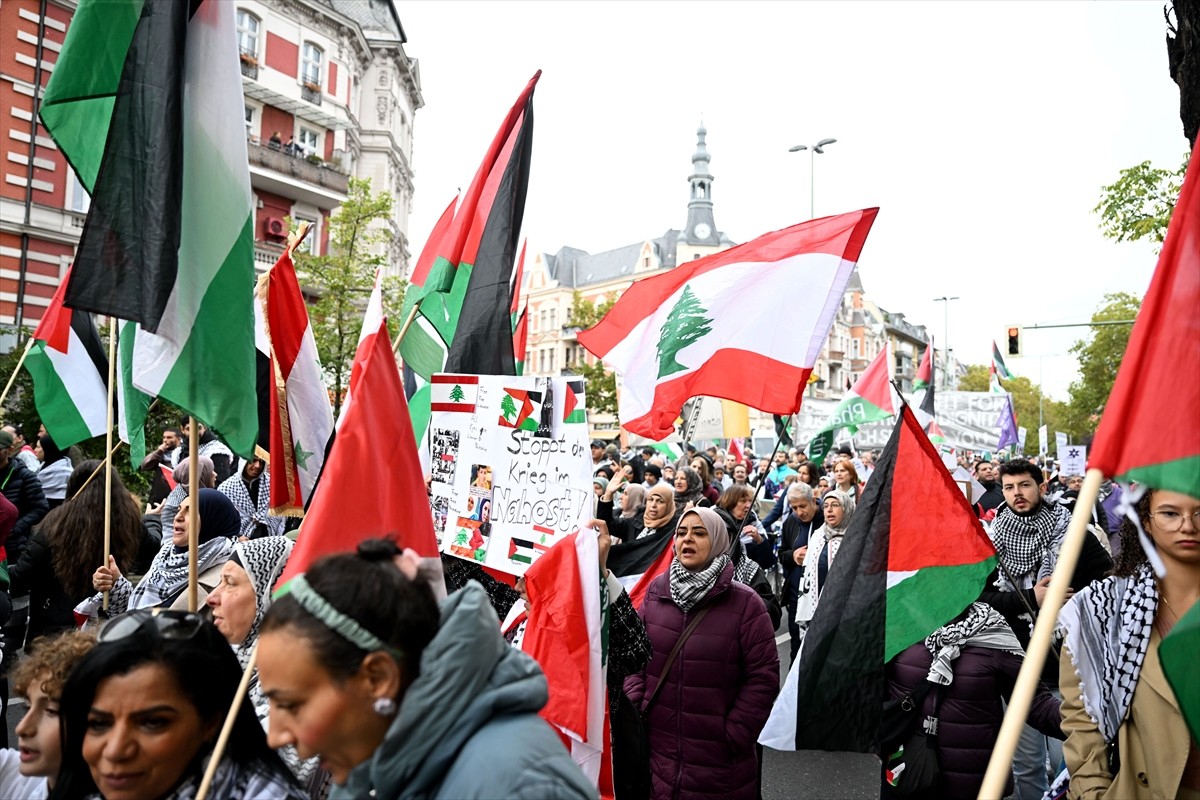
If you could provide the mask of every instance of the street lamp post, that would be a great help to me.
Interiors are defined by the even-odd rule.
[[[833,138],[825,138],[813,145],[799,145],[789,148],[789,152],[797,152],[807,150],[810,152],[810,219],[815,219],[815,191],[814,187],[815,183],[814,177],[815,159],[815,154],[823,154],[825,147],[838,141]]]
[[[943,389],[949,389],[949,370],[951,354],[948,317],[949,319],[949,302],[961,299],[956,296],[944,296],[939,298],[935,298],[933,302],[944,302],[944,332],[945,336],[944,340],[946,353],[946,362],[943,368]]]

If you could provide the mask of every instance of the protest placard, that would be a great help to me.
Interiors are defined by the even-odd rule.
[[[1059,452],[1059,474],[1065,476],[1069,475],[1076,476],[1081,476],[1085,475],[1087,450],[1086,446],[1078,445],[1069,445]]]
[[[581,519],[590,515],[594,497],[583,379],[436,374],[432,381],[436,388],[430,425],[431,496],[436,534],[442,552],[519,576],[555,542],[576,530]]]

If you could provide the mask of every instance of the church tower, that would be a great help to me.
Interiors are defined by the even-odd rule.
[[[688,179],[690,188],[687,223],[682,238],[690,245],[698,245],[716,247],[720,245],[720,236],[717,230],[713,216],[712,189],[713,177],[709,171],[709,157],[705,140],[707,132],[702,122],[697,131],[698,140],[696,150],[692,157],[693,173]]]

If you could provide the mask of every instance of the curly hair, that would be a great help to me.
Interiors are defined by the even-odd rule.
[[[67,678],[75,666],[95,645],[96,639],[91,631],[69,631],[57,636],[37,639],[36,646],[31,646],[12,673],[11,680],[14,693],[28,697],[28,690],[35,680],[40,680],[40,690],[50,698],[60,698]]]
[[[1126,577],[1134,576],[1148,560],[1138,535],[1137,528],[1129,518],[1123,518],[1119,530],[1120,551],[1115,560],[1112,575]],[[1139,518],[1144,529],[1150,525],[1150,507],[1155,490],[1147,489],[1135,506]]]

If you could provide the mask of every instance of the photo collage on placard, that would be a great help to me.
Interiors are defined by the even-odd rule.
[[[458,457],[460,440],[460,430],[446,428],[435,428],[432,433],[431,444],[432,507],[435,533],[439,546],[442,541],[448,520],[451,498],[449,493],[452,489]]]
[[[451,548],[453,554],[480,562],[485,560],[492,531],[491,517],[493,498],[493,468],[489,465],[477,464],[471,466],[471,479],[466,505],[466,516],[456,516],[456,527]]]

